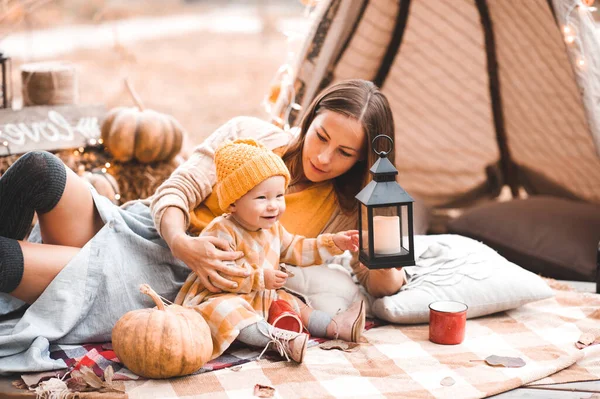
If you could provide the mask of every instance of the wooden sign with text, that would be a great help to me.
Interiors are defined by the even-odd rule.
[[[9,109],[0,109],[0,156],[12,154],[20,154],[33,150],[41,150],[52,151],[72,148],[85,147],[100,138],[100,124],[106,112],[104,105],[67,105],[63,106],[38,106],[26,107],[17,111]]]

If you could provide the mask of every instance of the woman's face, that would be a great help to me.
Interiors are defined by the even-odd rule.
[[[354,119],[332,111],[325,110],[317,115],[312,122],[307,131],[302,152],[302,161],[305,177],[312,182],[320,182],[335,178],[345,173],[360,159],[365,141],[366,135],[360,122]]]

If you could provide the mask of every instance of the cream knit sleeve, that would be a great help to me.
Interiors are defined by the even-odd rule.
[[[151,197],[150,208],[156,228],[161,235],[161,223],[164,213],[168,207],[176,207],[182,210],[185,216],[185,224],[189,226],[189,212],[197,207],[212,192],[212,188],[216,182],[216,171],[214,163],[214,155],[216,150],[220,145],[228,140],[234,140],[240,138],[253,138],[267,147],[272,149],[286,145],[290,142],[292,135],[267,122],[251,117],[236,117],[224,124],[208,137],[203,143],[196,147],[188,160],[177,168],[165,182],[159,186],[155,194]]]

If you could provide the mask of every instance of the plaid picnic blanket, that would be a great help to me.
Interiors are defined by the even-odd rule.
[[[600,324],[600,295],[561,291],[556,291],[556,297],[526,305],[514,310],[467,321],[466,338],[462,345],[450,346],[437,345],[428,341],[428,325],[387,325],[371,329],[364,334],[369,343],[363,343],[353,352],[327,351],[315,346],[309,348],[303,365],[268,360],[248,361],[256,358],[257,352],[238,348],[207,364],[201,373],[187,377],[160,381],[137,379],[119,364],[115,362],[114,353],[106,346],[90,346],[87,354],[78,360],[96,364],[90,364],[98,373],[109,363],[116,369],[115,378],[121,378],[129,398],[216,398],[251,397],[256,383],[276,388],[275,397],[286,398],[317,397],[321,398],[362,397],[434,398],[440,397],[480,398],[503,392],[529,383],[542,384],[600,379],[600,344],[578,349],[575,344],[583,332],[598,331]],[[482,360],[491,355],[516,356],[525,360],[527,366],[520,368],[502,368],[489,366]],[[63,348],[66,363],[70,363],[68,351],[75,348]],[[55,351],[52,356],[64,356]]]
[[[276,389],[275,397],[286,398],[394,397],[401,398],[480,398],[500,393],[536,381],[547,383],[547,375],[554,382],[567,382],[600,379],[600,344],[577,350],[575,344],[581,334],[598,328],[600,321],[600,295],[561,291],[556,291],[556,297],[526,305],[514,310],[467,321],[466,338],[462,345],[450,346],[437,345],[428,341],[428,325],[405,326],[389,325],[369,330],[364,334],[369,342],[361,345],[355,352],[325,351],[316,346],[309,349],[302,365],[262,360],[245,364],[239,370],[227,369],[166,381],[128,381],[124,383],[129,398],[218,398],[251,397],[255,384],[269,385]],[[521,368],[501,368],[488,366],[483,360],[489,355],[520,356],[527,364]],[[454,384],[446,387],[440,382],[450,376]]]
[[[50,358],[55,359],[60,359],[64,361],[67,369],[24,374],[20,376],[28,387],[37,385],[40,381],[54,377],[62,377],[68,372],[86,367],[92,369],[97,376],[102,377],[105,369],[111,366],[114,372],[113,381],[142,380],[146,379],[132,372],[122,364],[113,350],[111,343],[101,343],[97,344],[71,345],[50,345]],[[229,349],[217,358],[208,362],[200,369],[194,375],[210,372],[241,365],[248,362],[256,360],[259,356],[261,351],[250,348],[242,344],[235,342]],[[378,320],[367,320],[365,326],[367,330],[384,324]],[[311,337],[308,346],[312,347],[327,340]],[[274,358],[267,353],[265,357],[269,359]]]

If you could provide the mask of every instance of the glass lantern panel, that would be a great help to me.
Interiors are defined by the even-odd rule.
[[[399,206],[399,213],[401,216],[401,233],[402,243],[401,245],[405,253],[411,252],[412,248],[410,248],[409,232],[409,222],[408,211],[409,213],[408,204],[403,206]]]
[[[0,61],[0,108],[4,108],[5,106],[4,102],[5,94],[7,88],[4,85],[5,80],[8,80],[7,71],[6,60],[2,60],[4,61]],[[1,60],[1,55],[0,58]]]
[[[402,228],[401,230],[402,221],[399,212],[399,207],[395,206],[379,207],[373,209],[373,219],[374,253],[375,257],[399,256],[402,252],[401,246],[402,244]]]
[[[366,205],[359,203],[360,208],[361,226],[360,237],[362,244],[362,249],[368,256],[369,252],[369,233],[368,214],[368,210]]]
[[[8,102],[7,105],[8,108],[12,108],[12,104],[13,92],[14,90],[12,86],[12,60],[8,58],[7,79],[7,85],[6,89]]]

